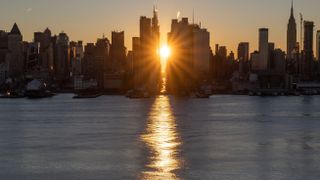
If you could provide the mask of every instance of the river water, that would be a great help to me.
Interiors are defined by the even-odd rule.
[[[39,100],[17,99],[0,99],[0,179],[166,179],[215,179],[219,180],[282,179],[320,179],[320,96],[280,97],[213,96],[209,99],[184,99],[165,96],[160,96],[154,99],[146,99],[134,100],[118,96],[104,96],[94,99],[72,99],[72,94],[62,94],[52,98]]]

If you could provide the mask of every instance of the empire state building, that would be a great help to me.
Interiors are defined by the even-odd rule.
[[[287,57],[288,59],[292,59],[292,53],[295,49],[297,41],[297,27],[296,22],[294,16],[293,3],[292,1],[291,8],[291,13],[290,18],[288,23],[287,36]]]

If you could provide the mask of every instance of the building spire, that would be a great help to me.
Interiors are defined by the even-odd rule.
[[[17,24],[18,23],[14,23],[14,24],[11,30],[10,34],[22,35],[21,34],[20,29],[19,28]]]
[[[155,5],[153,7],[153,15],[152,22],[153,26],[158,26],[159,24],[158,15],[158,11]]]
[[[291,15],[293,18],[294,14],[294,4],[293,0],[291,2]]]

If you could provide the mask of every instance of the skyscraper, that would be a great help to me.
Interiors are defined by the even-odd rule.
[[[157,9],[154,7],[153,11],[152,26],[152,34],[155,41],[154,42],[156,50],[158,50],[160,47],[160,29],[158,15]]]
[[[55,76],[59,83],[61,83],[69,77],[69,65],[70,61],[69,50],[69,38],[66,33],[63,33],[63,32],[58,35],[56,44],[55,53]]]
[[[148,82],[150,81],[149,77],[149,75],[151,67],[150,61],[151,63],[151,52],[150,54],[152,41],[151,33],[152,35],[151,24],[151,19],[146,17],[147,16],[144,16],[140,17],[140,49],[139,56],[140,54],[139,70],[138,74],[139,73],[138,77],[141,78],[138,82],[139,83],[138,87],[144,89],[148,88]]]
[[[141,72],[142,64],[141,65],[140,51],[140,38],[138,37],[133,37],[132,40],[132,45],[133,67],[133,79],[134,89],[136,89],[140,87],[142,77],[139,76],[143,75],[139,72]]]
[[[34,43],[38,43],[40,44],[39,55],[39,59],[38,64],[42,73],[43,78],[48,78],[49,76],[49,74],[51,74],[54,67],[54,49],[52,39],[51,32],[47,27],[44,32],[35,32],[34,35]]]
[[[313,39],[314,35],[313,34],[314,26],[314,22],[309,21],[305,21],[304,24],[304,43],[303,58],[304,56],[303,63],[303,74],[305,75],[312,74],[313,59],[314,55],[313,50]]]
[[[194,25],[193,36],[193,59],[194,69],[195,75],[198,81],[206,80],[208,78],[210,71],[210,33],[205,29],[200,28],[200,26],[196,25]]]
[[[268,31],[270,31],[266,28],[263,28],[259,29],[259,46],[260,66],[259,70],[268,70],[269,64],[269,52],[268,35]]]
[[[71,68],[72,76],[78,76],[82,74],[82,66],[84,55],[83,42],[81,41],[77,41],[79,42],[70,42],[70,59],[71,63],[70,64]]]
[[[244,61],[248,61],[249,59],[249,43],[247,42],[241,42],[240,44],[239,42],[238,49],[238,57],[239,61],[241,59]]]
[[[239,68],[239,73],[242,74],[247,72],[248,70],[249,53],[249,43],[247,42],[241,42],[240,44],[239,42],[238,48],[238,52]]]
[[[316,36],[316,58],[319,62],[320,58],[320,30],[318,30]]]
[[[292,0],[291,9],[291,13],[288,24],[287,31],[287,57],[288,59],[292,59],[293,57],[293,53],[296,47],[297,41],[297,27],[296,22],[294,17],[293,2]]]
[[[142,77],[145,78],[138,81],[138,87],[148,90],[152,95],[158,92],[160,87],[161,69],[160,59],[158,55],[159,46],[160,38],[160,31],[157,11],[154,8],[153,14],[153,18],[148,18],[143,15],[140,19],[140,46],[139,55],[141,59],[139,63],[139,73],[138,77]]]
[[[182,20],[173,19],[171,26],[171,32],[168,33],[168,42],[171,47],[173,47],[174,51],[173,55],[169,58],[167,74],[168,89],[169,93],[178,94],[187,94],[193,91],[204,82],[210,78],[210,58],[211,53],[210,44],[210,33],[205,29],[196,24],[191,24],[188,22],[188,18],[182,18]]]
[[[177,19],[173,19],[171,26],[171,32],[168,33],[168,42],[170,46],[174,48],[174,54],[170,58],[168,62],[167,79],[168,84],[167,89],[169,93],[176,94],[183,94],[187,93],[192,90],[194,83],[193,59],[193,26],[188,23],[188,18],[184,18],[180,21]]]
[[[124,35],[124,31],[119,32],[113,31],[112,34],[112,43],[110,48],[110,52],[111,62],[109,63],[107,63],[107,70],[118,73],[120,72],[124,72],[125,68],[126,53],[126,49],[124,43],[124,39],[125,39]]]
[[[96,74],[95,72],[95,77],[98,82],[98,87],[100,88],[104,88],[106,84],[104,81],[104,76],[106,64],[109,58],[110,54],[110,40],[103,36],[102,38],[98,38],[95,46],[94,57],[94,65],[96,66],[95,68]]]
[[[23,75],[24,71],[23,46],[22,41],[23,37],[16,23],[15,23],[12,28],[11,32],[8,35],[8,52],[7,56],[8,58],[9,70],[8,72],[10,77],[19,77]]]
[[[153,91],[155,93],[160,90],[161,74],[161,62],[159,54],[160,46],[160,27],[159,22],[158,11],[154,5],[153,11],[152,26],[152,31],[153,43],[152,48],[153,46],[152,54],[153,58],[152,65],[153,69],[151,77],[152,77],[152,80],[150,85],[151,87],[151,91]]]
[[[4,83],[8,76],[8,64],[6,60],[6,58],[8,51],[8,33],[7,33],[4,31],[0,30],[0,84]]]

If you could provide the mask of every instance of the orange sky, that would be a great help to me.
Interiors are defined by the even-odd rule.
[[[34,31],[43,31],[47,26],[56,34],[62,31],[66,32],[72,40],[82,40],[85,42],[93,42],[104,33],[110,40],[111,31],[116,30],[124,30],[126,34],[126,46],[131,50],[131,36],[139,36],[139,18],[141,15],[152,16],[152,8],[155,2],[158,6],[161,28],[162,42],[165,43],[166,39],[166,35],[170,28],[171,19],[176,18],[177,11],[181,11],[181,18],[186,16],[191,19],[194,8],[196,22],[201,22],[202,26],[208,29],[211,33],[211,45],[213,48],[216,43],[227,46],[229,50],[236,51],[238,43],[244,41],[250,42],[250,51],[257,49],[258,35],[258,28],[262,27],[266,27],[270,28],[270,41],[276,43],[276,46],[286,50],[286,30],[287,22],[289,17],[291,0],[240,0],[161,0],[155,1],[143,0],[107,0],[70,0],[66,1],[62,0],[57,0],[53,1],[47,0],[26,0],[22,1],[14,0],[2,0],[0,10],[0,29],[10,30],[13,23],[17,22],[23,32],[25,40],[32,40]],[[319,0],[295,0],[295,17],[298,21],[298,13],[302,12],[307,20],[314,20],[316,25],[320,23],[320,17],[318,14]]]

